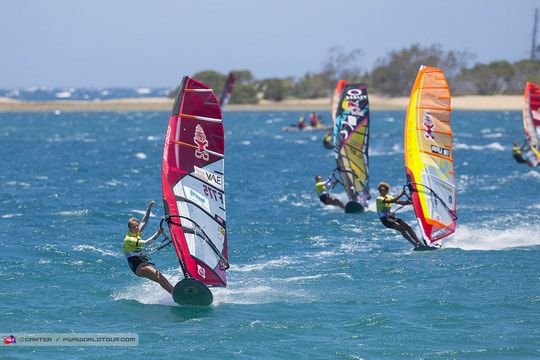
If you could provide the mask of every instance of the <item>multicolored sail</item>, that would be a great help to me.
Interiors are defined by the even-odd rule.
[[[423,238],[427,245],[437,242],[455,232],[456,226],[456,197],[452,140],[452,130],[450,124],[451,98],[448,86],[442,70],[437,68],[421,66],[412,89],[405,123],[404,154],[407,179],[410,188],[413,205]]]
[[[164,145],[162,164],[162,187],[166,217],[168,221],[171,238],[185,276],[199,281],[208,286],[226,286],[226,270],[229,266],[228,260],[224,182],[224,132],[220,107],[213,90],[186,75],[183,79],[169,119]]]
[[[536,158],[535,163],[540,163],[540,87],[534,83],[526,82],[524,96],[523,121],[524,129],[528,144]]]
[[[227,78],[222,91],[220,98],[220,106],[222,110],[226,105],[231,97],[236,78],[233,72],[230,72]]]
[[[368,180],[368,156],[369,134],[369,108],[367,90],[367,86],[360,84],[348,84],[344,83],[336,111],[333,134],[334,144],[334,150],[336,154],[337,170],[339,171],[349,202],[359,203],[364,209],[368,205],[367,200],[369,199]]]

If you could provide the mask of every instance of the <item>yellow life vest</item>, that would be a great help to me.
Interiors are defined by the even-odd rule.
[[[394,197],[388,194],[384,196],[384,197],[380,195],[376,198],[376,206],[378,214],[380,218],[385,217],[390,211],[392,204],[384,201],[389,201],[394,199]]]
[[[315,190],[318,196],[319,196],[322,194],[327,192],[326,186],[326,182],[324,181],[320,182],[317,182],[315,185]]]
[[[123,251],[126,256],[132,256],[136,255],[142,251],[141,238],[140,233],[134,234],[136,233],[128,232],[125,237],[124,240],[123,247]]]

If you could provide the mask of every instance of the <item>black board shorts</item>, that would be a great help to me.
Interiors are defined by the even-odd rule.
[[[324,193],[320,195],[319,198],[322,203],[326,204],[327,201],[329,197],[330,196],[326,193]]]
[[[142,264],[150,265],[155,266],[155,264],[149,261],[148,257],[144,255],[141,255],[137,256],[132,256],[128,258],[127,259],[129,265],[132,271],[136,274],[136,271],[139,265]]]
[[[402,220],[398,218],[396,218],[392,216],[386,216],[381,218],[380,219],[381,223],[386,227],[388,228],[395,229],[401,226]]]

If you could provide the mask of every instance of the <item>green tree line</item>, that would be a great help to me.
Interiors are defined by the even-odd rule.
[[[249,70],[233,70],[237,80],[229,103],[236,104],[257,104],[261,99],[279,101],[289,98],[309,99],[330,97],[337,81],[343,79],[352,82],[361,82],[367,85],[370,92],[389,97],[408,96],[420,65],[440,67],[444,71],[453,95],[476,95],[523,94],[525,80],[540,83],[540,60],[521,60],[516,62],[496,61],[485,64],[478,63],[470,65],[475,56],[469,52],[451,51],[444,51],[440,45],[423,46],[415,44],[407,48],[390,52],[384,57],[378,60],[371,71],[364,71],[360,67],[362,52],[358,49],[347,51],[340,47],[334,47],[329,50],[327,58],[319,72],[309,72],[300,77],[256,79]],[[219,96],[228,75],[210,69],[193,74],[194,78],[212,87]],[[177,89],[170,95],[174,98]]]

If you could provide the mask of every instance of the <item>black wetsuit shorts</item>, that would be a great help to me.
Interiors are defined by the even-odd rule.
[[[137,256],[132,256],[128,258],[127,259],[129,265],[132,271],[136,274],[136,270],[140,264],[145,264],[155,266],[155,264],[149,261],[148,257],[145,255],[139,255]]]
[[[395,229],[401,225],[402,221],[402,220],[393,216],[387,216],[380,218],[381,223],[386,227],[388,228]]]

